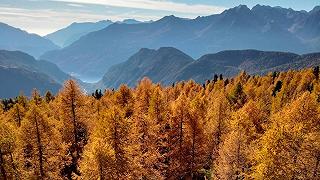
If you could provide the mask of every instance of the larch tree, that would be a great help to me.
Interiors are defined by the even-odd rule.
[[[83,160],[81,164],[81,167],[83,171],[83,177],[86,179],[99,179],[103,180],[116,179],[135,179],[135,169],[133,168],[135,165],[132,160],[132,148],[130,140],[131,128],[131,123],[129,119],[125,117],[125,112],[118,107],[114,106],[106,111],[106,118],[102,121],[100,121],[95,132],[93,134],[85,151]]]
[[[60,167],[62,164],[63,150],[62,139],[59,132],[55,127],[54,120],[47,117],[46,112],[46,106],[42,101],[38,93],[34,91],[32,101],[31,101],[29,110],[26,114],[25,118],[22,123],[21,127],[20,132],[21,147],[23,154],[24,167],[22,172],[23,176],[29,179],[42,179],[59,178],[60,174]]]
[[[209,99],[208,109],[204,126],[204,131],[207,141],[207,148],[206,169],[211,169],[211,168],[215,169],[216,168],[211,166],[215,164],[214,163],[218,156],[219,148],[226,134],[228,133],[229,129],[229,121],[231,117],[231,106],[224,92],[216,92],[216,94],[212,95],[212,99]]]
[[[82,175],[78,167],[79,160],[82,154],[84,146],[86,145],[88,138],[88,132],[86,120],[87,119],[87,115],[85,111],[86,107],[86,103],[85,96],[78,85],[74,80],[69,80],[65,82],[63,89],[60,92],[58,96],[59,104],[58,104],[60,112],[60,118],[63,122],[63,130],[62,128],[63,139],[65,143],[69,144],[69,147],[66,153],[65,162],[64,166],[61,172],[63,176],[69,179]]]
[[[255,169],[253,173],[253,177],[259,179],[315,179],[319,178],[320,170],[319,171],[320,155],[320,146],[319,131],[320,133],[319,105],[315,97],[306,92],[298,99],[278,113],[273,117],[271,127],[266,132],[261,139],[260,143],[260,148],[255,151],[254,158],[256,162]]]
[[[133,97],[135,97],[133,119],[133,134],[134,132],[133,140],[135,144],[137,154],[136,155],[135,162],[139,167],[139,179],[159,179],[160,173],[156,169],[156,164],[159,157],[159,154],[156,143],[157,135],[157,125],[155,119],[149,118],[149,110],[151,97],[154,88],[151,81],[147,78],[143,78],[137,87]]]
[[[186,94],[182,93],[179,97],[173,104],[171,109],[172,113],[170,123],[171,128],[169,140],[169,144],[170,150],[169,154],[170,160],[170,167],[169,165],[170,173],[169,178],[177,179],[178,178],[182,178],[188,175],[190,164],[187,163],[191,161],[191,143],[190,139],[187,139],[187,123],[191,120],[191,116],[189,112],[189,104],[187,99]]]
[[[6,180],[9,179],[19,179],[20,177],[18,170],[18,168],[15,161],[15,155],[17,147],[17,134],[15,128],[11,123],[4,121],[0,114],[0,179]]]
[[[205,120],[205,116],[207,112],[206,101],[202,94],[203,93],[199,93],[193,100],[191,100],[189,109],[190,113],[190,119],[188,119],[186,128],[187,129],[186,133],[187,139],[190,139],[190,159],[187,163],[189,167],[188,168],[188,176],[193,179],[200,178],[205,175],[199,173],[204,168],[206,156],[206,148],[207,150],[206,137],[204,131]]]
[[[261,111],[252,100],[250,102],[233,114],[231,122],[231,132],[225,137],[224,141],[219,150],[219,156],[215,165],[217,168],[215,176],[219,179],[241,179],[248,178],[251,172],[251,168],[252,164],[251,160],[249,156],[253,151],[252,147],[255,142],[261,135],[261,125],[263,118]]]
[[[160,86],[157,86],[154,90],[152,94],[150,99],[150,103],[148,111],[148,119],[153,123],[152,133],[156,135],[155,139],[155,147],[156,151],[154,156],[157,158],[153,168],[158,172],[154,173],[157,175],[157,179],[164,179],[168,177],[169,169],[169,154],[170,150],[169,145],[169,141],[170,125],[168,120],[169,118],[168,107],[166,106],[166,102],[164,97],[164,93],[162,91]]]
[[[125,85],[121,85],[118,91],[114,94],[114,98],[111,100],[113,100],[112,104],[120,107],[125,113],[125,117],[127,118],[132,116],[133,115],[134,103],[134,99],[132,91],[129,87]]]
[[[10,110],[9,116],[11,116],[12,120],[12,121],[16,123],[17,127],[20,127],[21,126],[21,122],[23,119],[24,118],[26,109],[19,103],[16,103]]]

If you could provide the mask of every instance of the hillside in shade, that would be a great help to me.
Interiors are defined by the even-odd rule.
[[[128,84],[129,86],[133,86],[144,77],[150,77],[152,81],[157,82],[168,83],[172,81],[173,75],[183,67],[193,61],[191,57],[178,50],[174,48],[165,47],[157,50],[147,49],[146,48],[142,49],[137,53],[131,57],[125,62],[114,66],[110,68],[108,72],[104,75],[103,80],[99,82],[101,86],[112,87],[117,87],[122,84]]]
[[[320,51],[320,37],[319,28],[320,8],[316,7],[309,12],[283,8],[257,5],[251,9],[244,5],[242,5],[229,9],[219,14],[191,19],[185,19],[173,16],[167,16],[157,21],[148,23],[132,24],[113,24],[101,30],[89,34],[83,37],[69,46],[60,50],[53,51],[43,54],[43,58],[55,63],[65,71],[91,77],[102,77],[110,66],[123,62],[140,49],[145,48],[157,49],[161,47],[174,47],[186,53],[195,59],[205,54],[217,52],[230,49],[254,49],[266,51],[275,51],[290,52],[301,54]]]
[[[0,66],[0,80],[1,84],[0,93],[0,98],[10,98],[15,97],[22,93],[29,96],[34,89],[37,89],[39,92],[44,93],[47,91],[51,91],[51,92],[55,93],[61,88],[61,84],[59,84],[48,76],[48,75],[42,73],[30,71],[26,70],[27,69],[13,68]]]
[[[44,60],[37,61],[31,56],[25,53],[18,51],[12,51],[0,50],[0,80],[1,84],[0,93],[0,98],[9,97],[13,97],[17,96],[20,92],[24,92],[25,95],[30,95],[31,91],[35,88],[39,90],[43,93],[48,90],[54,93],[56,93],[61,86],[64,81],[73,77],[61,71],[56,65]]]
[[[27,32],[0,22],[0,49],[10,50],[14,51],[17,50],[25,52],[35,57],[38,57],[44,53],[48,51],[58,49],[58,46],[57,46],[49,40],[35,34],[31,34]]]
[[[111,67],[104,76],[100,82],[96,84],[96,87],[103,88],[116,88],[123,84],[127,84],[130,86],[134,86],[144,77],[150,78],[153,82],[168,85],[180,81],[194,80],[197,82],[201,83],[213,78],[215,74],[219,75],[221,74],[225,77],[232,77],[245,70],[248,74],[256,74],[260,75],[275,71],[287,71],[291,69],[299,70],[300,69],[314,67],[320,65],[320,53],[315,53],[300,55],[287,52],[261,51],[255,50],[236,50],[222,51],[217,53],[204,55],[197,60],[194,60],[189,56],[177,49],[173,48],[161,48],[157,50],[147,49],[142,49],[127,60],[127,61]]]

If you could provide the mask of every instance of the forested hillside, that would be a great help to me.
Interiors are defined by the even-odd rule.
[[[192,81],[176,83],[166,87],[156,84],[145,78],[134,89],[123,85],[117,90],[108,89],[102,93],[97,91],[91,95],[85,95],[73,80],[65,82],[64,86],[56,96],[48,93],[42,98],[36,90],[31,98],[20,96],[15,99],[2,100],[0,111],[0,179],[122,179],[246,179],[320,179],[320,92],[319,67],[298,71],[276,72],[263,76],[252,76],[243,72],[230,80],[218,75],[203,84],[199,84]]]

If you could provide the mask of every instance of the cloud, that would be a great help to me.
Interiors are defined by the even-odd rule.
[[[104,20],[108,19],[113,21],[117,21],[125,19],[136,19],[142,21],[156,20],[166,15],[173,14],[181,17],[192,18],[201,15],[207,15],[222,12],[224,8],[213,6],[198,4],[189,4],[173,2],[169,0],[45,0],[47,1],[51,1],[51,3],[45,3],[44,0],[26,0],[31,2],[34,1],[44,2],[38,4],[36,6],[32,3],[25,7],[22,5],[13,3],[8,5],[2,4],[0,2],[0,21],[8,24],[28,31],[29,32],[44,35],[67,26],[68,25],[74,22],[90,22]]]
[[[184,13],[192,14],[205,15],[213,14],[222,12],[222,11],[226,9],[224,7],[214,6],[199,4],[192,4],[180,3],[164,0],[51,0],[53,1],[66,2],[73,3],[92,4],[110,6],[119,7],[132,8],[141,9],[156,10],[173,12]]]
[[[0,22],[3,22],[15,27],[22,28],[20,29],[26,30],[31,33],[35,33],[41,35],[45,35],[54,31],[62,28],[74,22],[91,22],[109,19],[115,21],[129,18],[133,18],[141,20],[147,20],[160,18],[157,16],[149,15],[145,15],[135,14],[135,12],[127,12],[123,13],[113,12],[110,11],[106,14],[95,14],[86,10],[81,11],[79,10],[75,11],[44,9],[28,9],[18,8],[4,7],[0,7]]]
[[[75,7],[84,7],[84,5],[80,4],[69,3],[68,6]]]

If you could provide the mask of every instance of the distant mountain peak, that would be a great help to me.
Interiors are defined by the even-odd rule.
[[[252,11],[246,6],[248,5],[238,5],[240,6],[236,6],[236,7],[225,10],[222,14],[244,14],[249,13]]]
[[[170,16],[165,16],[159,20],[157,21],[160,22],[170,22],[175,20],[179,20],[182,19],[173,15],[168,15]]]
[[[127,24],[135,24],[140,23],[142,22],[135,19],[125,19],[121,22]]]
[[[99,23],[111,23],[114,22],[108,19],[106,20],[101,20],[97,22]]]
[[[139,52],[135,54],[142,54],[156,51],[153,49],[146,48],[142,48],[138,51]]]
[[[157,50],[160,51],[181,51],[173,47],[161,47]]]
[[[248,5],[244,5],[240,4],[240,5],[235,7],[235,9],[239,9],[238,10],[240,9],[245,10],[250,9],[246,6]]]
[[[237,12],[247,12],[251,10],[246,6],[248,5],[240,5],[238,6],[237,6],[233,8],[232,9]]]
[[[272,7],[268,5],[262,5],[258,4],[256,5],[250,10],[255,11],[263,9],[272,9]]]
[[[309,12],[312,13],[320,12],[320,6],[316,6]]]

